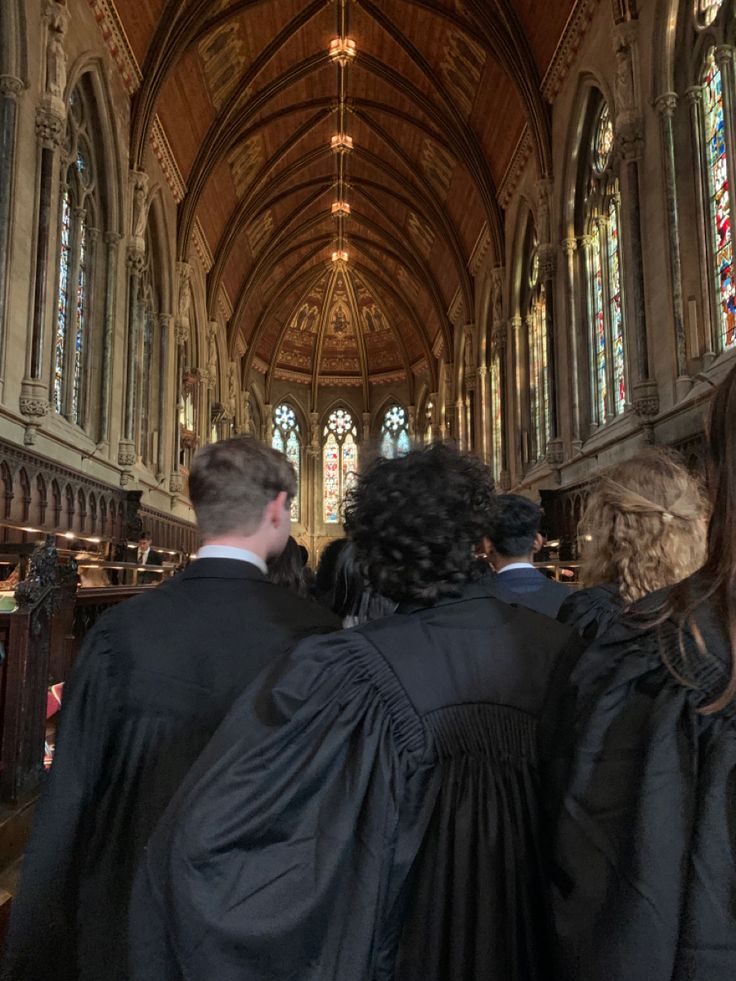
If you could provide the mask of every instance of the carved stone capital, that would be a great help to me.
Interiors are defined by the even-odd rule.
[[[145,268],[145,252],[139,248],[136,242],[128,245],[126,256],[126,263],[130,276],[141,276]]]
[[[189,337],[189,325],[176,320],[174,332],[177,344],[184,345]]]
[[[679,98],[675,92],[667,92],[658,96],[655,100],[655,107],[657,112],[664,117],[672,117],[677,109]]]
[[[161,329],[168,333],[173,324],[174,319],[172,314],[167,313],[159,313],[158,318],[158,323]]]
[[[134,443],[128,440],[120,440],[118,450],[118,465],[126,468],[134,466],[136,462],[136,455]]]
[[[0,75],[0,95],[1,97],[15,100],[25,86],[22,80],[14,76],[8,75]]]
[[[44,101],[38,105],[36,111],[35,126],[36,136],[39,142],[44,146],[54,150],[58,149],[64,140],[66,124],[65,117],[56,105]]]
[[[548,441],[546,453],[546,459],[548,464],[552,467],[557,468],[561,466],[564,460],[564,448],[562,439],[556,438]]]
[[[645,420],[650,420],[657,416],[659,412],[659,401],[656,381],[645,381],[634,384],[633,389],[633,404],[634,410],[638,416]]]
[[[21,394],[19,398],[19,405],[21,413],[26,416],[39,420],[47,415],[49,408],[49,404],[47,399]]]
[[[574,237],[565,239],[560,243],[565,255],[569,259],[577,251],[578,245],[577,241]]]
[[[128,486],[134,482],[133,474],[130,471],[124,470],[120,474],[119,484],[123,488]]]
[[[617,145],[624,161],[640,160],[643,153],[644,143],[644,130],[642,117],[638,115],[624,115],[617,122]]]
[[[539,271],[539,277],[541,282],[546,282],[554,278],[556,272],[557,256],[557,250],[555,246],[550,244],[545,244],[538,247]]]
[[[113,231],[108,231],[103,234],[103,240],[107,246],[111,248],[117,245],[121,241],[122,237],[120,233]]]
[[[703,89],[702,85],[694,85],[687,88],[685,93],[690,105],[702,105],[703,97]]]
[[[169,479],[169,491],[173,494],[180,494],[183,490],[183,479],[180,473],[176,472],[171,472]]]
[[[734,53],[734,47],[726,44],[720,44],[715,47],[714,52],[714,58],[720,70],[721,69],[732,62]]]

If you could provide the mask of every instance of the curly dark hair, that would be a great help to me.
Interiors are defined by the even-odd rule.
[[[482,568],[473,557],[495,513],[495,498],[490,470],[478,458],[461,452],[446,444],[437,443],[393,460],[378,459],[368,467],[348,496],[345,512],[345,529],[355,545],[357,557],[374,591],[397,602],[410,601],[430,605],[444,596],[459,595],[464,584],[481,576]]]

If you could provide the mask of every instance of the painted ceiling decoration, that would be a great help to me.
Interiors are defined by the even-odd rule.
[[[186,260],[192,251],[208,256],[207,283],[208,316],[228,308],[230,357],[242,357],[243,371],[262,370],[269,386],[276,377],[310,386],[344,384],[368,386],[395,377],[437,379],[437,350],[452,351],[450,312],[464,323],[472,320],[474,307],[473,254],[480,241],[496,263],[502,263],[503,205],[520,161],[532,154],[538,177],[550,176],[549,92],[555,91],[567,65],[574,31],[579,35],[598,0],[401,0],[117,0],[90,0],[108,37],[127,50],[116,58],[133,96],[131,166],[140,170],[151,142],[178,199],[178,259]]]

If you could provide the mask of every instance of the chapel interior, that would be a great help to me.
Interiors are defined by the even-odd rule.
[[[105,607],[171,573],[198,546],[186,478],[196,448],[236,434],[250,434],[284,451],[297,469],[300,489],[292,505],[293,535],[315,562],[327,542],[341,535],[342,498],[364,461],[444,438],[484,457],[500,490],[524,494],[543,504],[550,565],[577,558],[577,522],[595,474],[648,445],[673,447],[694,471],[703,471],[703,418],[711,393],[736,358],[736,312],[730,191],[736,167],[736,3],[729,0],[4,0],[0,4],[0,559],[4,576],[48,535],[45,555],[32,568],[38,587],[17,608],[11,592],[0,595],[0,640],[5,650],[0,717],[0,859],[12,858],[25,834],[20,805],[37,788],[48,685],[63,682],[84,632]],[[140,577],[132,550],[144,528],[165,559],[160,571]],[[56,569],[53,588],[68,599],[47,604],[43,562]],[[67,572],[76,555],[82,585]]]

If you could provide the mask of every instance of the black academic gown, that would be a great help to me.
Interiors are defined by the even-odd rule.
[[[576,591],[571,591],[560,607],[556,617],[559,621],[573,627],[584,640],[591,642],[606,632],[613,622],[623,613],[625,606],[616,584],[603,584]]]
[[[38,808],[31,841],[24,858],[20,894],[14,899],[3,977],[15,981],[120,981],[127,976],[127,906],[131,882],[142,848],[177,787],[236,698],[260,670],[308,634],[339,628],[339,621],[323,609],[270,583],[254,565],[229,559],[201,559],[160,587],[115,608],[103,617],[88,636],[65,690],[54,762]]]
[[[572,676],[574,699],[560,721],[560,736],[572,739],[572,761],[562,791],[563,802],[555,833],[553,909],[558,936],[557,981],[732,981],[736,976],[736,705],[707,716],[698,711],[724,689],[731,669],[728,639],[708,608],[698,613],[698,623],[709,653],[700,656],[688,631],[684,635],[685,656],[680,652],[677,628],[671,623],[643,633],[639,623],[626,617],[583,654]],[[664,591],[636,606],[638,611],[652,610],[662,598]],[[663,649],[674,671],[664,666]]]
[[[552,618],[556,617],[561,606],[571,595],[572,591],[569,586],[550,579],[533,566],[485,575],[482,580],[486,593],[504,602],[516,604],[536,611]]]
[[[536,981],[549,977],[539,798],[540,722],[564,668],[558,654],[574,634],[548,619],[486,597],[473,585],[462,597],[301,644],[273,677],[261,679],[236,703],[154,834],[138,876],[130,912],[133,981],[485,981]]]

